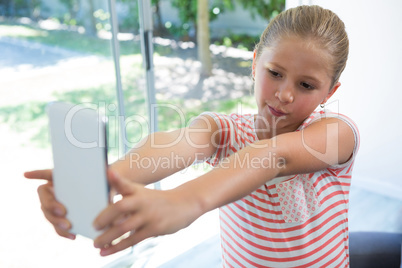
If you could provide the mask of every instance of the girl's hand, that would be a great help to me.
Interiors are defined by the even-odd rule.
[[[200,207],[190,193],[176,189],[166,191],[147,189],[143,185],[135,183],[121,177],[109,170],[108,175],[110,186],[122,195],[122,199],[114,204],[112,204],[101,213],[94,222],[95,229],[104,230],[104,233],[95,239],[94,246],[101,249],[100,255],[104,256],[109,255],[127,248],[138,243],[146,238],[173,233],[189,225],[202,214]],[[129,236],[116,242],[112,242],[127,233]]]
[[[66,218],[66,210],[64,206],[56,200],[54,192],[53,184],[52,179],[52,170],[48,169],[49,170],[38,170],[26,172],[24,174],[25,177],[29,179],[40,179],[48,182],[38,187],[38,193],[41,204],[41,208],[46,218],[54,227],[56,231],[60,236],[65,237],[71,239],[75,239],[75,235],[68,232],[71,228],[71,224]]]

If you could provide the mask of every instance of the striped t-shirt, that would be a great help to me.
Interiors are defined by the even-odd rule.
[[[313,122],[326,117],[335,117],[344,121],[352,128],[355,138],[355,146],[352,157],[344,164],[333,166],[314,173],[297,175],[273,179],[260,187],[249,195],[237,201],[220,208],[221,241],[222,242],[223,267],[349,267],[348,232],[348,212],[349,194],[353,164],[359,145],[359,134],[356,125],[348,118],[340,114],[315,110],[301,125],[296,131],[300,131]],[[221,135],[220,145],[214,155],[207,162],[215,166],[219,161],[258,140],[254,125],[254,115],[241,115],[237,114],[225,115],[213,113],[204,113],[213,117],[219,128]]]

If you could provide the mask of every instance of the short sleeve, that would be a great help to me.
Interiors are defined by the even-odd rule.
[[[200,115],[207,115],[213,118],[218,127],[218,132],[212,135],[219,135],[220,137],[218,144],[216,144],[216,150],[214,154],[205,161],[213,166],[217,165],[221,159],[230,155],[231,140],[233,135],[234,129],[233,123],[229,116],[221,114],[210,112],[205,112]]]
[[[254,115],[250,114],[241,115],[235,113],[228,115],[219,114],[210,112],[205,112],[200,115],[207,115],[213,118],[216,123],[218,128],[218,132],[212,135],[219,135],[219,142],[215,145],[217,149],[213,155],[205,161],[213,166],[219,163],[222,159],[227,157],[237,152],[243,148],[254,142],[258,138],[255,132],[254,123]]]
[[[333,165],[329,168],[332,169],[342,169],[353,164],[354,161],[360,146],[360,136],[358,128],[355,122],[351,119],[345,115],[338,113],[332,112],[328,110],[323,110],[325,111],[317,111],[315,112],[304,122],[299,130],[300,130],[317,121],[327,118],[337,118],[345,122],[352,130],[354,135],[354,139],[355,143],[352,155],[350,159],[346,162],[341,164]]]
[[[352,130],[354,135],[354,139],[355,143],[352,155],[348,161],[344,163],[336,165],[331,166],[330,168],[337,169],[344,168],[353,164],[354,161],[358,152],[360,145],[360,136],[358,128],[354,121],[353,121],[348,117],[344,115],[341,114],[329,113],[327,117],[333,117],[338,118],[348,124],[349,126]]]

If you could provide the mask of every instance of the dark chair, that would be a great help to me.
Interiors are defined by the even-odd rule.
[[[351,232],[349,235],[349,242],[350,264],[351,268],[401,268],[401,254],[402,234],[395,233],[375,232]]]

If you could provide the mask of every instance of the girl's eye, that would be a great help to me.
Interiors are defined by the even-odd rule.
[[[310,90],[314,89],[314,86],[311,85],[307,83],[303,82],[301,82],[300,85],[305,88]]]
[[[269,70],[269,72],[273,77],[280,78],[281,76],[279,73],[273,70]]]

